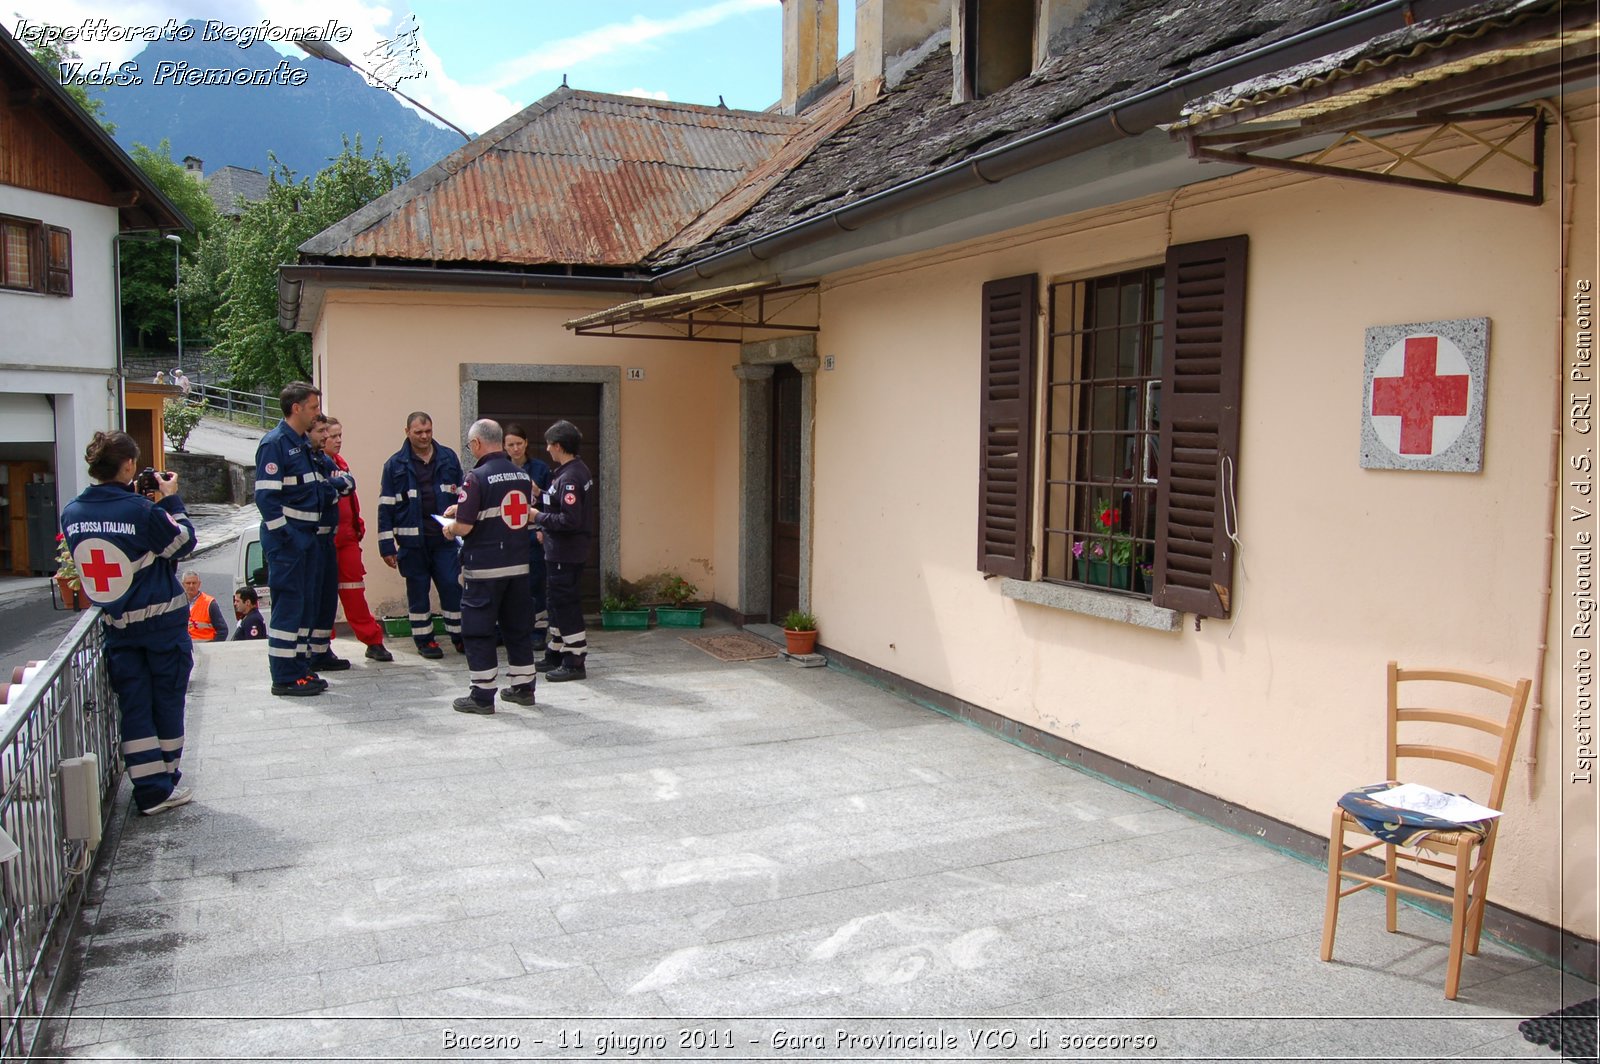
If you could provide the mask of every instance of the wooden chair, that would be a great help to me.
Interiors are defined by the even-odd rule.
[[[1476,956],[1478,952],[1493,853],[1503,817],[1490,819],[1485,835],[1467,829],[1435,831],[1406,848],[1378,840],[1354,815],[1335,805],[1329,844],[1329,874],[1321,959],[1331,961],[1340,899],[1374,886],[1385,890],[1388,932],[1397,932],[1397,891],[1450,902],[1451,926],[1445,997],[1453,1001],[1458,993],[1463,950]],[[1516,740],[1532,683],[1527,678],[1511,683],[1472,673],[1437,669],[1402,669],[1393,661],[1388,662],[1387,777],[1390,782],[1403,782],[1396,763],[1401,759],[1454,762],[1488,775],[1487,793],[1468,796],[1497,810],[1502,808]],[[1400,684],[1423,681],[1436,685],[1465,685],[1505,696],[1508,706],[1503,721],[1458,709],[1409,707],[1400,705]],[[1430,738],[1452,726],[1484,732],[1498,740],[1498,755],[1493,760],[1475,752],[1433,743],[1402,743],[1401,725],[1431,724]],[[1399,860],[1453,871],[1453,888],[1447,892],[1399,883]],[[1352,858],[1383,846],[1385,871],[1372,877],[1346,868]],[[1360,835],[1374,840],[1345,850],[1345,834]],[[1422,850],[1453,857],[1448,861],[1422,856]],[[1353,880],[1357,885],[1341,890],[1342,880]]]

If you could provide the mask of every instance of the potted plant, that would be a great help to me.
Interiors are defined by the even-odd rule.
[[[615,592],[603,596],[601,606],[602,627],[606,629],[649,629],[650,610],[639,608],[637,597],[631,594]]]
[[[60,597],[63,609],[76,610],[84,609],[88,604],[87,599],[82,590],[80,573],[63,534],[58,533],[56,540],[56,559],[58,566],[54,578]]]
[[[661,627],[693,628],[702,627],[705,608],[684,605],[697,594],[698,588],[681,575],[671,572],[660,581],[659,592],[669,605],[656,607],[656,620]]]
[[[1079,565],[1079,579],[1086,583],[1097,586],[1131,589],[1130,570],[1132,566],[1135,546],[1133,537],[1120,529],[1121,511],[1107,500],[1095,504],[1095,519],[1101,530],[1100,534],[1077,540],[1073,545],[1072,552]]]
[[[780,623],[784,630],[788,653],[797,656],[814,653],[817,638],[816,619],[812,613],[796,609],[788,612]]]

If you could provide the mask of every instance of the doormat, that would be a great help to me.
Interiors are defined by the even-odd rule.
[[[741,632],[679,637],[723,662],[739,662],[779,657],[781,651],[776,645],[764,639]]]
[[[1597,1051],[1597,1012],[1600,1008],[1600,997],[1538,1017],[1522,1021],[1518,1027],[1525,1040],[1547,1046],[1559,1053],[1566,1059],[1595,1061]]]

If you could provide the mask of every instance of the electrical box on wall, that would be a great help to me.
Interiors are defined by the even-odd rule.
[[[91,849],[100,843],[102,825],[98,759],[95,754],[89,753],[82,756],[63,760],[60,764],[60,777],[62,800],[64,833],[67,839],[86,842]]]

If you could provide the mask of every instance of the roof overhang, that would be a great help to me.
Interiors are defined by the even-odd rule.
[[[502,291],[554,291],[611,295],[646,293],[651,290],[651,282],[643,277],[591,276],[563,273],[473,270],[431,267],[375,266],[313,264],[285,265],[278,267],[278,322],[287,331],[312,332],[321,311],[326,292],[336,289],[357,290]]]
[[[574,334],[724,343],[740,343],[769,336],[819,332],[818,284],[812,283],[782,285],[772,281],[759,281],[636,300],[564,323]]]
[[[1554,88],[1565,91],[1594,81],[1600,34],[1593,5],[1546,0],[1469,22],[1422,25],[1275,75],[1236,85],[1191,103],[1169,131],[1187,143],[1191,156],[1203,160],[1329,175],[1535,205],[1542,203],[1545,113],[1528,102]],[[1470,149],[1450,162],[1423,160],[1430,148],[1448,145]],[[1415,135],[1393,143],[1377,139],[1408,131]]]
[[[146,175],[95,119],[86,114],[65,90],[41,68],[21,43],[0,25],[0,91],[5,91],[14,107],[34,110],[49,129],[99,173],[110,187],[111,197],[107,204],[118,210],[119,228],[122,232],[161,230],[194,231],[193,223]]]

